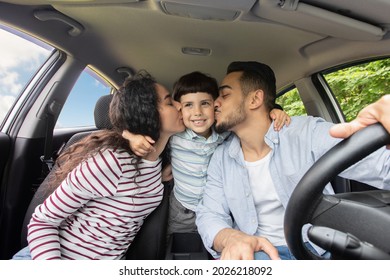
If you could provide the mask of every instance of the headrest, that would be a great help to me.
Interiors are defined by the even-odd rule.
[[[96,106],[95,104],[94,116],[95,124],[98,129],[111,129],[112,125],[109,118],[109,111],[110,103],[112,99],[113,94],[109,94],[107,95],[101,96],[97,101]]]

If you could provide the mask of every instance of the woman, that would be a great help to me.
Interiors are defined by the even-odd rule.
[[[168,91],[145,72],[137,74],[134,78],[125,81],[124,85],[113,97],[110,107],[110,119],[114,127],[112,131],[105,131],[94,134],[73,146],[59,158],[60,166],[53,186],[59,186],[41,205],[36,208],[28,227],[28,241],[32,259],[121,259],[142,225],[144,220],[159,204],[162,198],[163,190],[161,174],[162,166],[168,162],[169,155],[166,146],[171,135],[184,130],[183,120]],[[145,134],[155,140],[155,151],[142,158],[134,155],[129,146],[129,142],[121,136],[124,129],[137,134]]]

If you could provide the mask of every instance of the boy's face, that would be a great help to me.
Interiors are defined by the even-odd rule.
[[[189,93],[181,96],[180,101],[182,109],[183,120],[186,127],[192,130],[199,135],[203,136],[207,138],[211,135],[211,127],[214,123],[214,102],[213,97],[209,94],[205,92],[199,92],[195,93]]]

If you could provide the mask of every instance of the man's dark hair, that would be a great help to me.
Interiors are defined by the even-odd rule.
[[[242,90],[245,95],[254,90],[261,89],[264,91],[264,103],[269,111],[275,108],[276,90],[276,80],[275,75],[272,69],[267,65],[259,62],[251,61],[237,61],[229,64],[227,70],[227,74],[234,72],[242,72],[240,79],[240,83]]]

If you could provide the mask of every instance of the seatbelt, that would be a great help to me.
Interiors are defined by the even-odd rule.
[[[42,164],[42,175],[44,179],[49,173],[52,169],[54,165],[54,161],[52,155],[52,146],[53,132],[55,123],[54,122],[54,118],[53,107],[55,106],[55,102],[54,102],[50,105],[52,106],[48,105],[45,116],[46,116],[46,128],[45,137],[44,154],[40,157]]]

